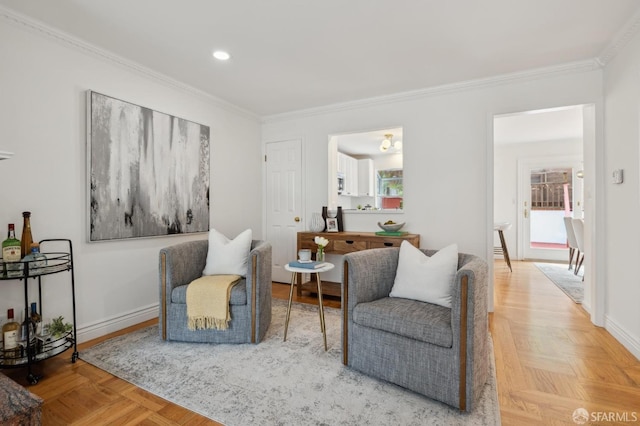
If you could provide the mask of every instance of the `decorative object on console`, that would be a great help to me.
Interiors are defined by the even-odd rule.
[[[320,213],[314,212],[312,215],[309,228],[311,232],[323,232],[326,226],[325,221]]]
[[[91,91],[87,91],[87,157],[89,213],[89,241],[96,241],[203,232],[209,230],[209,188],[210,168],[209,152],[210,132],[209,127]]]
[[[401,223],[396,223],[391,220],[389,220],[384,223],[380,223],[380,222],[377,223],[380,228],[385,232],[399,232],[401,228],[405,225],[405,222]]]
[[[343,215],[343,211],[342,206],[338,206],[335,210],[326,208],[328,207],[323,205],[322,213],[322,217],[326,224],[327,218],[336,218],[337,232],[343,232],[344,230]],[[323,231],[329,231],[326,226]]]

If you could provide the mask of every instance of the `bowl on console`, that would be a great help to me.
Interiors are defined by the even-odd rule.
[[[378,222],[378,226],[386,232],[396,232],[400,230],[405,224],[404,222],[402,223],[384,224],[380,222]]]

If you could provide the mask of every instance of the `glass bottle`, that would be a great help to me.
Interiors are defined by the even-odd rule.
[[[3,340],[3,356],[6,364],[13,363],[12,359],[18,358],[19,356],[18,336],[20,328],[20,324],[14,320],[14,309],[8,309],[7,315],[8,321],[2,326]]]
[[[42,320],[41,316],[37,311],[37,303],[32,301],[31,306],[31,314],[30,314],[32,325],[33,323],[35,335],[37,336],[42,334]]]
[[[39,243],[31,243],[30,253],[23,258],[23,263],[27,264],[29,276],[32,276],[41,274],[46,271],[44,269],[47,265],[47,258],[45,254],[40,253],[39,247]]]
[[[8,224],[8,234],[7,239],[2,242],[2,255],[5,271],[7,277],[17,277],[21,276],[22,264],[18,261],[22,258],[20,253],[21,249],[21,243],[15,236],[15,224]]]
[[[27,255],[31,252],[31,245],[33,241],[32,236],[31,230],[30,219],[31,213],[27,211],[22,213],[23,217],[23,226],[21,244],[21,259]]]

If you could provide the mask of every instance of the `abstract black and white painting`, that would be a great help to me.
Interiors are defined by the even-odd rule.
[[[88,90],[88,135],[89,211],[89,241],[98,241],[202,232],[209,231],[209,146],[210,138],[209,127],[94,92]]]

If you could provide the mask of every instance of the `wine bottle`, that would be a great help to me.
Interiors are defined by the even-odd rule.
[[[42,320],[41,316],[37,311],[37,303],[32,301],[31,306],[31,321],[34,327],[34,331],[36,336],[38,336],[42,334]]]
[[[2,256],[5,267],[5,272],[7,277],[19,277],[21,274],[22,265],[20,262],[21,256],[20,252],[21,248],[21,243],[15,236],[15,224],[8,224],[8,234],[7,239],[2,242]]]
[[[20,325],[20,329],[18,339],[19,339],[19,343],[22,347],[21,356],[26,356],[27,352],[28,353],[32,354],[35,349],[36,341],[34,329],[28,309],[22,310],[22,321]]]
[[[27,255],[31,252],[31,245],[33,241],[32,237],[30,219],[31,213],[27,211],[22,213],[23,217],[23,226],[21,244],[21,259]]]
[[[20,324],[14,321],[14,310],[9,308],[7,313],[8,321],[2,326],[3,340],[3,353],[5,364],[13,363],[13,359],[19,358],[18,334],[20,329]]]

